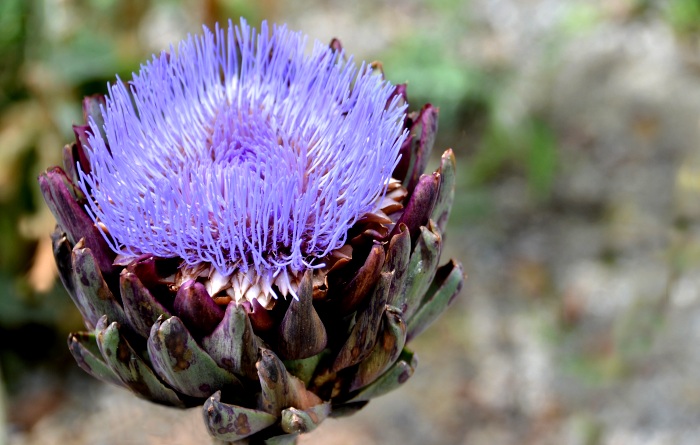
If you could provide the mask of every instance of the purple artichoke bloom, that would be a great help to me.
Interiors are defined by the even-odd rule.
[[[75,126],[76,143],[64,148],[64,167],[49,170],[39,178],[43,194],[59,225],[53,236],[55,258],[64,285],[83,315],[88,331],[69,335],[69,347],[79,365],[92,376],[127,388],[154,402],[181,407],[204,405],[204,420],[213,438],[229,442],[292,443],[298,434],[312,430],[327,416],[347,414],[406,381],[417,363],[404,344],[430,324],[458,294],[463,280],[462,267],[453,260],[438,268],[442,237],[454,194],[454,158],[450,149],[444,154],[438,172],[423,175],[437,129],[437,109],[429,105],[407,114],[406,85],[393,86],[371,65],[354,63],[334,40],[329,47],[316,41],[309,53],[305,35],[263,23],[259,34],[242,20],[240,26],[202,32],[146,63],[127,85],[119,80],[110,86],[108,95],[86,98],[83,105],[86,124]]]
[[[274,25],[271,36],[264,22],[259,35],[243,21],[239,28],[218,29],[187,40],[144,65],[128,86],[118,82],[110,87],[103,111],[105,137],[94,119],[89,120],[90,173],[80,172],[80,188],[94,197],[88,204],[90,217],[109,228],[108,244],[118,253],[134,258],[147,253],[165,258],[181,257],[189,268],[212,267],[212,272],[250,287],[246,293],[236,288],[236,300],[260,297],[266,304],[274,283],[285,293],[303,270],[324,265],[321,259],[345,243],[348,230],[363,214],[372,211],[385,192],[405,136],[403,125],[404,109],[390,84],[365,67],[342,61],[342,55],[317,41],[310,56],[305,54],[306,37]]]

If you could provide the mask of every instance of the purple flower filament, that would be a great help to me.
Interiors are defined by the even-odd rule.
[[[191,37],[142,66],[128,86],[121,82],[110,85],[103,112],[104,129],[91,120],[92,135],[89,140],[90,173],[80,172],[80,187],[92,196],[86,211],[108,229],[105,237],[116,252],[132,256],[148,253],[163,257],[181,257],[190,267],[207,262],[222,275],[252,270],[270,280],[283,272],[297,273],[320,264],[322,258],[345,243],[348,229],[364,214],[372,211],[385,192],[403,140],[404,107],[391,97],[394,87],[363,65],[358,68],[352,60],[316,41],[311,52],[306,52],[306,37],[282,27],[262,25],[259,34],[242,20],[240,26],[204,32],[201,36]]]

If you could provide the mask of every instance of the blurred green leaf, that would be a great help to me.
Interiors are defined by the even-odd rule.
[[[466,174],[469,186],[482,185],[496,178],[508,165],[512,161],[517,157],[516,152],[517,149],[513,142],[508,130],[502,126],[491,122],[487,129],[477,152],[468,164]]]
[[[551,129],[544,121],[531,116],[527,121],[513,126],[507,126],[491,120],[477,152],[468,164],[466,175],[471,186],[482,185],[494,180],[506,172],[514,171],[526,175],[532,198],[538,202],[549,198],[556,175],[557,163],[557,144]]]
[[[105,73],[117,73],[121,69],[116,53],[116,49],[113,42],[106,38],[86,32],[80,32],[70,41],[65,44],[44,48],[44,58],[48,64],[51,75],[57,75],[70,84],[77,84],[93,78],[105,77]]]
[[[28,21],[29,12],[32,2],[21,0],[2,0],[0,4],[0,110],[14,96],[18,93],[21,88],[18,75],[25,56]]]
[[[671,0],[667,5],[665,12],[665,16],[672,27],[681,34],[696,33],[700,30],[700,0]]]
[[[385,73],[388,79],[395,83],[408,83],[408,93],[412,103],[429,102],[439,107],[441,112],[440,119],[442,127],[452,127],[459,121],[458,110],[466,103],[491,103],[492,94],[497,88],[499,77],[481,67],[470,64],[468,60],[459,57],[454,46],[446,45],[443,34],[429,35],[416,33],[408,35],[390,47],[390,50],[379,58],[387,69]]]
[[[597,5],[584,2],[578,3],[572,3],[568,4],[567,13],[562,21],[561,26],[562,30],[569,34],[579,34],[590,30],[604,19],[601,9]]]
[[[543,121],[535,120],[528,125],[526,130],[528,134],[529,144],[529,152],[525,161],[527,166],[528,174],[528,180],[531,191],[536,199],[541,200],[546,198],[550,195],[556,171],[557,163],[557,148],[555,139],[552,130]]]

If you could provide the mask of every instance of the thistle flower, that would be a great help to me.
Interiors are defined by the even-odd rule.
[[[438,316],[459,292],[463,279],[461,266],[452,260],[438,269],[442,237],[454,194],[454,157],[448,149],[437,172],[422,176],[437,132],[437,109],[429,105],[407,114],[406,85],[390,85],[372,64],[355,64],[335,39],[329,47],[316,42],[308,53],[305,35],[263,23],[259,34],[242,20],[240,26],[205,31],[147,62],[127,85],[117,79],[106,95],[84,99],[85,124],[74,127],[77,142],[64,148],[64,170],[56,167],[39,176],[41,190],[58,223],[53,239],[55,256],[62,281],[83,316],[88,331],[69,335],[69,347],[80,367],[95,377],[125,387],[153,402],[182,408],[204,404],[204,419],[211,436],[227,442],[280,443],[315,428],[326,416],[347,414],[404,382],[413,372],[416,357],[403,346]]]

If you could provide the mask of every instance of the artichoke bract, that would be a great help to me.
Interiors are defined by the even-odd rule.
[[[409,113],[405,86],[388,83],[376,64],[355,64],[336,39],[329,46],[317,42],[309,53],[304,35],[263,23],[259,33],[243,22],[189,38],[146,63],[128,84],[117,79],[106,95],[83,100],[84,124],[74,126],[76,141],[63,149],[64,170],[56,166],[39,176],[40,189],[58,224],[52,238],[55,258],[62,282],[84,319],[87,330],[69,335],[68,346],[79,366],[93,377],[126,388],[155,403],[182,408],[203,405],[204,424],[217,441],[246,443],[294,443],[298,435],[315,429],[326,417],[347,415],[405,382],[414,373],[417,358],[405,345],[434,321],[462,289],[463,267],[454,260],[438,265],[455,188],[455,160],[451,149],[443,154],[437,172],[424,174],[436,135],[438,110],[429,104]]]

